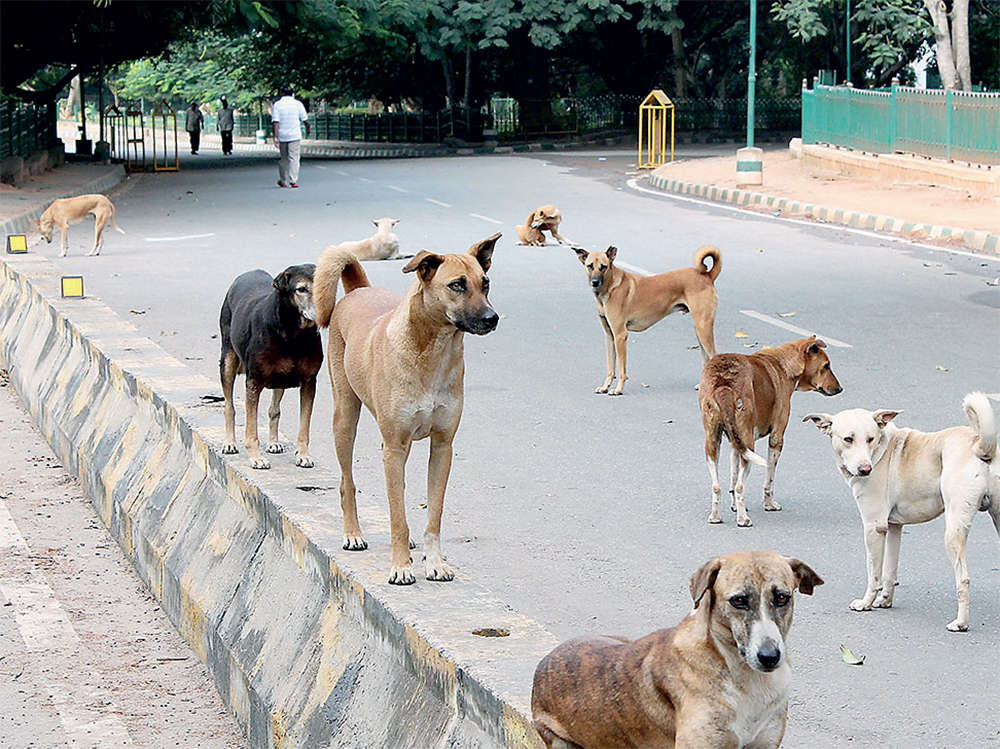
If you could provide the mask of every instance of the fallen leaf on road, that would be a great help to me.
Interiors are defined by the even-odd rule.
[[[937,365],[936,368],[937,371],[946,372],[950,371],[949,370],[948,368],[941,365]]]
[[[990,286],[1000,286],[1000,276],[998,276],[998,277],[990,281],[991,280],[986,281],[986,284]]]
[[[930,268],[937,267],[942,267],[942,263],[934,263],[924,262],[922,266]]]
[[[645,388],[649,388],[650,387],[648,383],[641,383],[641,387]]]
[[[840,646],[840,651],[844,662],[849,665],[860,666],[864,664],[865,656],[858,657],[848,648],[842,644]]]
[[[738,331],[735,333],[735,337],[740,338],[747,338],[748,336],[749,335],[742,331]]]
[[[943,275],[948,275],[952,276],[957,275],[957,272],[944,272]]]
[[[758,249],[757,248],[756,253],[762,254],[764,253],[764,249]]]
[[[794,317],[797,313],[793,311],[792,312],[778,313],[778,316],[783,318]]]
[[[503,319],[507,318],[507,315],[502,313],[502,314],[499,315],[500,320],[501,319]]]
[[[755,342],[744,344],[742,345],[746,348],[752,348],[756,347],[758,344],[755,340]]]
[[[763,351],[765,349],[769,349],[773,348],[769,345],[765,345],[761,347]]]
[[[141,315],[146,314],[147,310],[143,309],[129,309],[130,313],[136,315]]]
[[[201,396],[201,400],[208,402],[219,402],[224,400],[224,396],[212,394],[206,394]]]

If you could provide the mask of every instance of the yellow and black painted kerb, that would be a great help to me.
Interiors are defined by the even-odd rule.
[[[7,254],[23,254],[28,252],[26,235],[22,234],[9,234],[6,238],[6,250]]]

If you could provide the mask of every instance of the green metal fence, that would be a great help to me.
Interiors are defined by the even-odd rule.
[[[15,156],[26,157],[37,151],[48,148],[56,141],[56,114],[55,105],[34,105],[8,100],[0,101],[0,158]]]
[[[321,140],[414,143],[439,143],[448,136],[471,141],[481,140],[486,118],[479,111],[466,108],[456,107],[435,112],[413,112],[366,114],[313,113],[309,114],[310,138]],[[245,137],[253,137],[261,122],[267,138],[271,138],[272,128],[270,115],[238,114],[234,116],[234,135]]]
[[[813,90],[802,89],[802,138],[804,144],[825,143],[880,153],[909,152],[932,157],[1000,165],[1000,93],[918,89],[894,85],[890,90],[857,90],[853,88],[817,85]]]

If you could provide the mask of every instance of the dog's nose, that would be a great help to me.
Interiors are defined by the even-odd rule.
[[[481,316],[481,323],[487,330],[491,331],[495,329],[499,320],[498,314],[494,310],[490,309]]]
[[[591,278],[590,282],[593,287],[596,288],[600,286],[601,284],[601,279],[599,278]]]
[[[775,641],[770,639],[765,639],[762,643],[757,653],[757,659],[764,670],[774,670],[779,665],[781,658],[781,653],[780,649]]]
[[[858,466],[857,472],[859,476],[868,476],[872,471],[872,466],[868,463],[863,463]]]

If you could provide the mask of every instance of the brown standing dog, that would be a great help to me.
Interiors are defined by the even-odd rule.
[[[721,253],[716,247],[705,245],[695,253],[693,268],[683,268],[652,276],[629,273],[614,265],[618,248],[610,247],[605,252],[589,252],[580,248],[573,248],[587,271],[589,282],[595,296],[598,312],[605,334],[607,370],[605,382],[594,392],[607,393],[617,374],[618,383],[609,395],[621,395],[626,381],[627,342],[629,331],[642,332],[675,311],[690,312],[704,361],[715,356],[714,323],[717,300],[714,283],[721,270]],[[711,268],[706,265],[705,259],[712,258]]]
[[[830,397],[843,391],[825,352],[826,343],[814,335],[749,355],[720,353],[705,364],[699,388],[699,400],[705,434],[705,452],[712,483],[712,508],[708,523],[722,523],[719,508],[721,490],[718,477],[718,464],[721,436],[725,432],[731,444],[731,479],[732,509],[737,512],[737,525],[745,528],[752,525],[744,503],[744,487],[752,463],[767,467],[767,478],[764,485],[764,510],[778,511],[782,508],[773,498],[774,473],[783,445],[783,436],[789,419],[791,395],[796,391],[816,391]],[[753,451],[755,440],[769,435],[767,461]]]
[[[442,255],[421,251],[403,269],[403,273],[416,272],[417,278],[403,299],[388,290],[372,287],[356,257],[335,247],[328,248],[318,260],[313,289],[318,325],[330,328],[328,361],[334,396],[334,440],[341,471],[340,492],[344,518],[344,550],[367,549],[358,520],[352,465],[357,425],[362,404],[373,414],[382,436],[384,469],[390,512],[392,555],[391,584],[408,585],[416,581],[411,568],[409,533],[404,506],[404,468],[413,441],[431,437],[427,493],[428,519],[424,541],[427,580],[450,581],[455,575],[442,558],[439,536],[444,497],[452,459],[452,442],[460,421],[464,399],[464,333],[483,335],[495,330],[499,317],[488,302],[489,281],[486,276],[499,233],[473,245],[467,253]],[[335,306],[337,283],[343,279],[345,297]]]
[[[823,581],[806,563],[772,552],[742,552],[712,559],[691,577],[690,589],[696,608],[676,628],[660,630],[636,641],[615,637],[585,637],[564,642],[542,660],[535,671],[532,695],[532,710],[535,726],[548,747],[555,749],[725,749],[778,747],[785,731],[790,672],[784,641],[792,623],[795,589],[810,595]]]
[[[68,247],[67,238],[69,225],[83,220],[91,212],[95,218],[95,233],[94,248],[86,255],[98,255],[103,245],[103,230],[109,221],[113,229],[122,234],[126,234],[116,223],[114,219],[115,208],[110,199],[100,194],[89,194],[69,198],[57,199],[43,212],[36,224],[41,234],[51,244],[53,227],[58,226],[62,233],[60,257],[66,256]]]
[[[561,212],[553,205],[543,205],[530,213],[524,225],[517,225],[515,229],[522,244],[537,246],[546,246],[546,239],[542,231],[549,231],[556,240],[561,243],[570,243],[567,239],[561,236],[558,231],[562,218]]]

